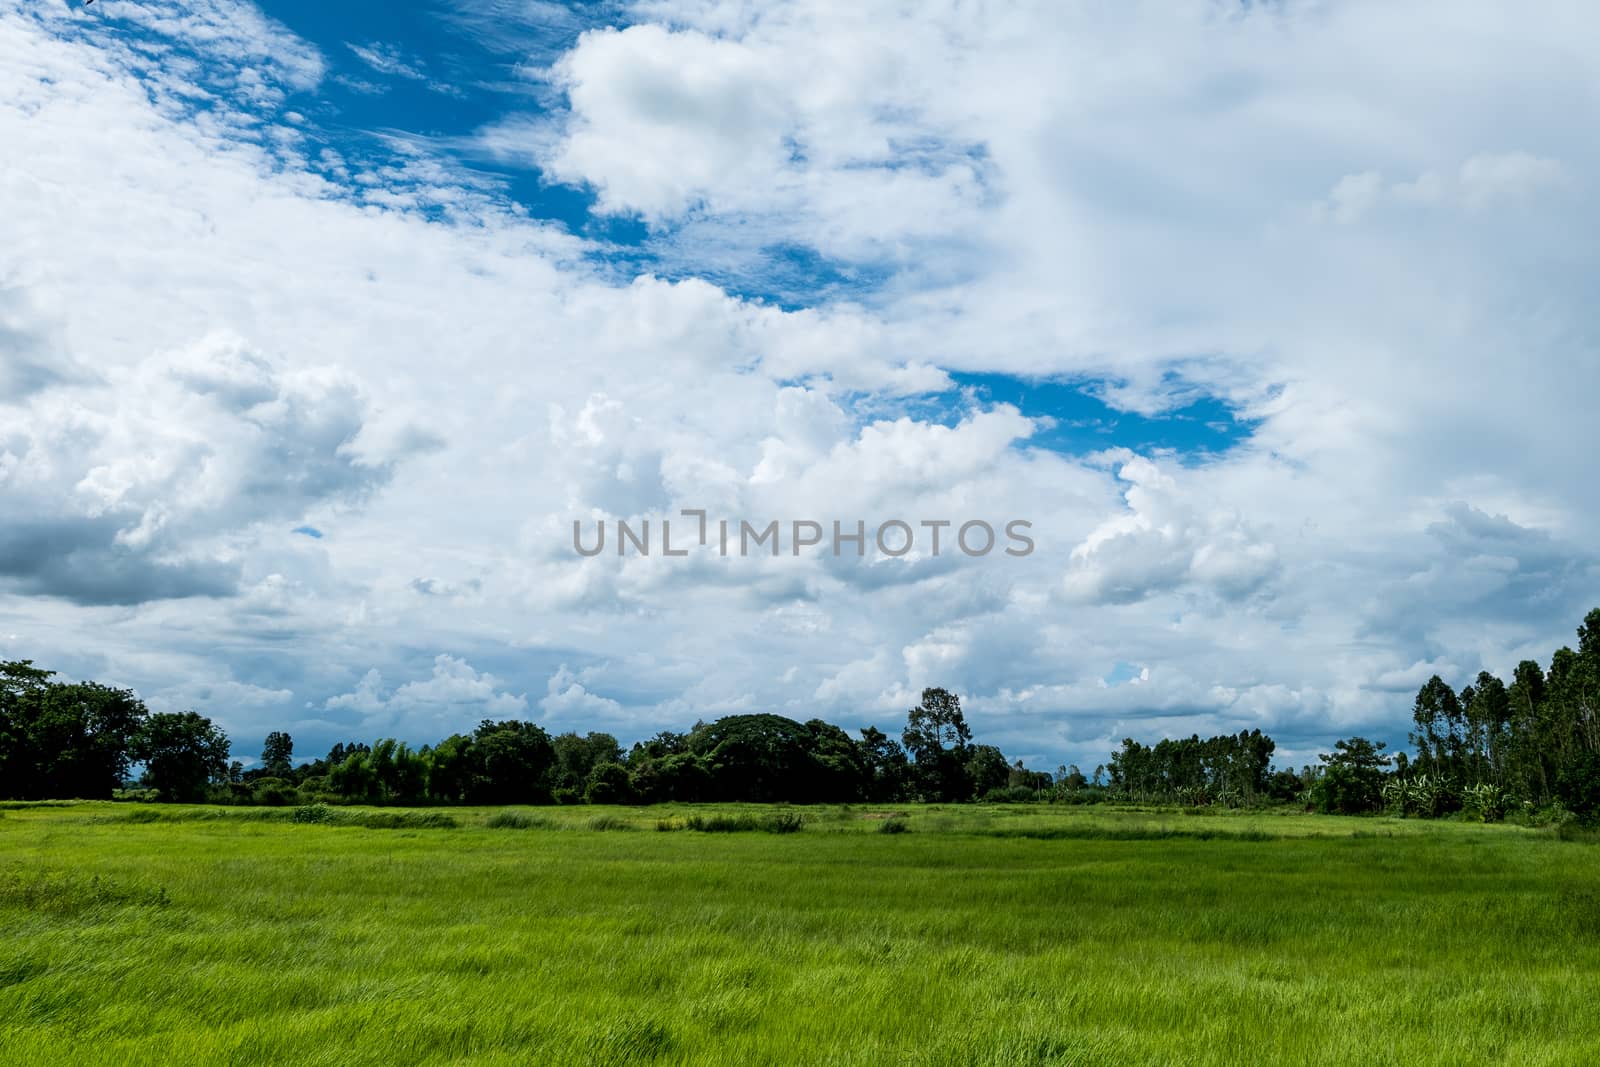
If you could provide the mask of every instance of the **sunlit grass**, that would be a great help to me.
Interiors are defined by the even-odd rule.
[[[1600,1061],[1600,849],[1517,827],[1263,814],[1195,816],[1175,811],[896,806],[451,809],[452,829],[368,817],[409,814],[340,809],[341,821],[292,822],[292,809],[149,808],[90,804],[5,811],[0,828],[0,1064],[507,1064],[1580,1063]],[[774,815],[802,817],[799,832],[770,832]],[[716,818],[740,825],[696,833]]]

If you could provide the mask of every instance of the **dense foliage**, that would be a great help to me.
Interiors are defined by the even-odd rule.
[[[1130,738],[1090,778],[1073,765],[1048,774],[1008,760],[997,746],[976,743],[957,694],[926,688],[897,739],[871,725],[855,736],[819,718],[801,722],[774,714],[741,714],[696,724],[686,733],[664,731],[625,750],[609,732],[549,734],[534,722],[485,720],[474,730],[416,748],[396,738],[337,744],[325,757],[295,764],[292,737],[279,730],[267,735],[257,767],[229,763],[229,741],[217,725],[198,713],[150,714],[134,693],[90,682],[66,683],[25,661],[0,664],[0,798],[106,798],[136,782],[164,800],[250,803],[491,804],[714,802],[721,801],[812,803],[993,800],[1089,803],[1110,800],[1238,807],[1285,801],[1340,815],[1378,812],[1434,817],[1458,813],[1490,822],[1517,813],[1600,819],[1600,608],[1580,625],[1578,648],[1557,650],[1547,671],[1531,660],[1519,663],[1509,685],[1486,671],[1457,691],[1436,675],[1421,687],[1412,710],[1412,753],[1385,754],[1385,744],[1360,737],[1341,739],[1317,766],[1294,771],[1272,767],[1275,742],[1259,730],[1142,743]]]

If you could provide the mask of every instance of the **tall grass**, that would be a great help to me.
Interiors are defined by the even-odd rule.
[[[176,807],[154,821],[101,821],[124,806],[11,809],[0,829],[0,1063],[25,1067],[62,1064],[810,1064],[1574,1064],[1600,1061],[1600,847],[1507,825],[1245,815],[1189,822],[1167,812],[908,807],[899,812],[731,808],[451,810],[454,827],[361,825],[369,809],[330,809],[354,822],[222,817]],[[744,832],[613,833],[716,820],[737,819]],[[804,815],[800,835],[761,833],[763,818]],[[886,841],[890,822],[913,831]]]

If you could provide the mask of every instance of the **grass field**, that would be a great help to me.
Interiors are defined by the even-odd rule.
[[[374,825],[292,823],[284,809],[178,809],[91,804],[11,807],[0,814],[0,1063],[17,1067],[70,1064],[1229,1064],[1582,1064],[1600,1062],[1600,848],[1517,827],[1290,815],[1188,816],[1176,812],[987,808],[806,809],[800,833],[658,831],[718,817],[768,820],[772,810],[726,808],[449,810],[454,826],[407,827],[406,813],[359,813]]]

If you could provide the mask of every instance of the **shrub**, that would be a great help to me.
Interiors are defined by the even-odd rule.
[[[321,803],[313,803],[295,808],[291,816],[291,822],[305,824],[324,824],[334,821],[335,813],[328,805]]]
[[[798,812],[778,812],[765,819],[762,824],[762,830],[773,833],[789,833],[798,832],[804,828],[805,822],[805,816]]]
[[[549,820],[517,811],[505,810],[492,815],[485,821],[485,826],[489,828],[506,829],[528,829],[543,828],[550,825]]]
[[[1463,807],[1468,814],[1482,822],[1497,822],[1503,820],[1511,805],[1511,799],[1503,789],[1488,783],[1480,783],[1469,787],[1463,791]]]
[[[590,804],[616,804],[627,803],[632,797],[632,787],[628,772],[624,767],[614,762],[596,764],[589,776],[584,797]]]
[[[902,817],[893,817],[880,823],[877,829],[877,833],[888,834],[896,834],[905,833],[910,831],[909,821]]]
[[[626,820],[617,816],[608,814],[594,817],[587,821],[587,829],[594,831],[625,831],[634,829],[633,825]]]
[[[691,815],[686,822],[686,828],[693,831],[704,832],[746,832],[758,829],[758,822],[754,816],[748,814],[726,815],[719,814],[708,816]]]
[[[1354,768],[1338,764],[1331,764],[1310,789],[1312,805],[1321,813],[1347,815],[1362,814],[1379,810],[1383,802],[1381,776],[1376,772],[1361,768]]]
[[[277,778],[263,778],[256,781],[248,802],[265,806],[285,806],[299,801],[299,792],[293,784]]]
[[[982,803],[1024,803],[1033,802],[1039,799],[1039,791],[1022,785],[993,788],[982,796]]]
[[[1578,757],[1560,771],[1555,784],[1555,792],[1562,804],[1578,818],[1586,822],[1600,820],[1600,753],[1591,752]]]

